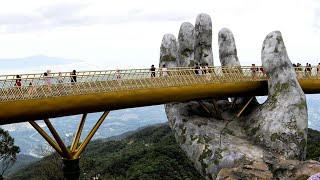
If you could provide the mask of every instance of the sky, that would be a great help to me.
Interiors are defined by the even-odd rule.
[[[158,65],[161,41],[164,34],[171,33],[177,38],[180,26],[184,22],[195,23],[196,18],[199,13],[205,13],[211,16],[213,28],[213,45],[214,64],[219,66],[218,31],[225,27],[230,29],[234,35],[241,65],[261,64],[261,49],[263,41],[267,34],[275,30],[281,31],[291,61],[295,62],[317,64],[320,60],[320,0],[223,0],[204,0],[190,1],[186,0],[180,1],[164,0],[160,1],[140,0],[120,0],[114,1],[92,0],[51,0],[32,0],[24,1],[12,0],[8,1],[0,0],[0,59],[27,57],[41,54],[52,57],[58,57],[79,60],[72,64],[73,67],[82,70],[122,68],[146,68],[153,64]],[[61,68],[72,68],[68,66],[54,66]]]

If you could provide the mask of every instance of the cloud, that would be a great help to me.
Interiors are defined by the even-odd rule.
[[[0,32],[5,33],[9,33],[30,31],[47,30],[51,30],[55,28],[66,27],[70,27],[89,26],[101,24],[106,25],[119,24],[133,22],[158,22],[175,21],[179,22],[193,18],[186,12],[176,12],[172,11],[160,12],[149,12],[142,9],[132,9],[125,12],[113,13],[112,14],[102,13],[98,14],[94,12],[94,8],[91,8],[91,4],[71,4],[66,3],[62,4],[58,4],[50,6],[38,8],[34,12],[26,14],[27,13],[21,14],[17,13],[7,14],[0,14]]]
[[[314,3],[315,3],[314,12],[314,25],[313,23],[314,28],[318,29],[319,31],[320,29],[320,2],[319,0],[317,1],[315,0]]]
[[[38,12],[40,12],[42,16],[47,18],[62,19],[67,17],[68,18],[76,16],[83,10],[85,10],[88,6],[88,4],[58,4],[53,6],[43,7],[38,9]]]

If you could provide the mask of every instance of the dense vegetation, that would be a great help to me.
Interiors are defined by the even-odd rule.
[[[174,138],[168,125],[160,125],[162,126],[149,127],[130,135],[123,139],[118,141],[112,140],[97,140],[90,143],[80,161],[82,171],[81,173],[82,179],[89,179],[99,174],[101,179],[191,179],[202,179],[202,178],[198,171],[194,168],[193,164],[185,155],[176,143]],[[61,160],[57,154],[53,154],[17,172],[6,179],[62,179],[61,166]]]
[[[320,155],[320,132],[315,130],[309,129],[308,130],[308,134],[307,151],[307,159],[311,159],[319,161]]]
[[[16,161],[17,155],[20,151],[20,149],[18,146],[14,145],[14,138],[11,137],[8,131],[4,130],[5,129],[0,128],[0,179],[2,179],[4,174],[13,164]]]
[[[90,143],[81,159],[82,179],[88,179],[99,174],[101,179],[202,179],[201,176],[175,142],[174,138],[168,125],[162,125],[160,126],[148,127],[134,133],[127,133],[121,136],[122,140],[113,140],[120,137],[97,140]],[[17,172],[12,176],[6,179],[62,179],[61,166],[61,159],[56,153]],[[317,159],[320,155],[320,132],[309,129],[308,136],[307,159]]]

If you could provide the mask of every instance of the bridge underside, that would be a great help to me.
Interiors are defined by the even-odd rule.
[[[268,88],[267,81],[244,81],[246,82],[219,83],[201,84],[189,86],[181,86],[161,88],[153,88],[99,93],[77,95],[25,100],[5,102],[0,103],[0,124],[7,124],[31,121],[80,114],[113,110],[162,104],[173,102],[184,102],[194,100],[222,97],[253,96],[262,96],[268,94]],[[320,82],[312,80],[299,80],[301,86],[306,94],[320,93]]]

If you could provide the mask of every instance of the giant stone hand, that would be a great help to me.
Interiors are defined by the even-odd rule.
[[[262,64],[266,71],[269,78],[268,83],[269,92],[268,99],[262,105],[258,104],[255,98],[247,110],[246,114],[237,119],[236,114],[251,97],[236,97],[236,105],[231,109],[231,102],[221,98],[217,103],[222,116],[214,113],[208,114],[197,101],[182,103],[172,103],[164,105],[169,123],[177,141],[188,157],[194,162],[195,166],[206,179],[235,179],[239,178],[244,179],[261,178],[259,179],[286,178],[290,179],[301,177],[305,175],[296,169],[310,168],[307,175],[320,171],[320,164],[316,162],[301,162],[305,159],[307,127],[307,110],[305,96],[297,80],[296,75],[287,54],[282,37],[280,32],[276,31],[269,34],[264,40],[262,50]],[[160,58],[160,67],[165,64],[169,67],[181,66],[194,67],[194,63],[207,63],[213,66],[212,44],[212,25],[210,16],[206,14],[201,14],[197,17],[195,28],[189,23],[183,23],[180,28],[178,42],[172,34],[166,34],[162,39]],[[219,55],[222,66],[240,66],[233,34],[229,29],[224,28],[219,33]],[[203,104],[210,109],[214,109],[212,100],[203,100]]]

